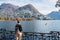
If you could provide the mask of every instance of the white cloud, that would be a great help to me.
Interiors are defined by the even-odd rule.
[[[42,1],[44,2],[39,3],[35,3],[33,4],[36,9],[38,9],[38,11],[45,15],[46,15],[53,11],[57,11],[59,9],[55,8],[56,1],[58,0],[47,0],[47,3],[46,0]]]
[[[59,0],[57,0],[50,0],[48,1],[55,2]]]
[[[52,10],[43,10],[39,11],[39,12],[45,15],[49,14],[51,11]]]
[[[52,12],[53,11],[58,11],[58,9],[53,9],[55,10],[44,10],[38,11],[41,13],[45,15],[46,15]]]

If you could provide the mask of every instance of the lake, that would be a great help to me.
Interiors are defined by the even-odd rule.
[[[49,33],[51,31],[60,31],[60,20],[33,20],[31,21],[21,21],[21,25],[22,25],[23,32],[36,32],[45,33]],[[15,31],[15,26],[17,22],[15,21],[0,21],[0,28],[4,28],[8,30],[11,30]]]

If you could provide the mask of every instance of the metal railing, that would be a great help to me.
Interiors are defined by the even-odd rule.
[[[56,31],[50,31],[49,33],[45,33],[33,32],[23,32],[22,40],[60,40],[60,32]],[[0,29],[0,40],[16,40],[15,33],[14,31],[8,31],[4,29]]]

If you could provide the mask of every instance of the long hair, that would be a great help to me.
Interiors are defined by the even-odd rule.
[[[17,20],[17,23],[19,23],[21,22]]]

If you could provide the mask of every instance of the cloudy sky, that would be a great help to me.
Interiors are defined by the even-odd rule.
[[[56,1],[59,1],[57,0],[0,0],[0,5],[3,3],[10,3],[15,5],[22,6],[29,4],[31,4],[41,13],[45,15],[46,15],[53,11],[57,11],[59,9],[55,7]]]

